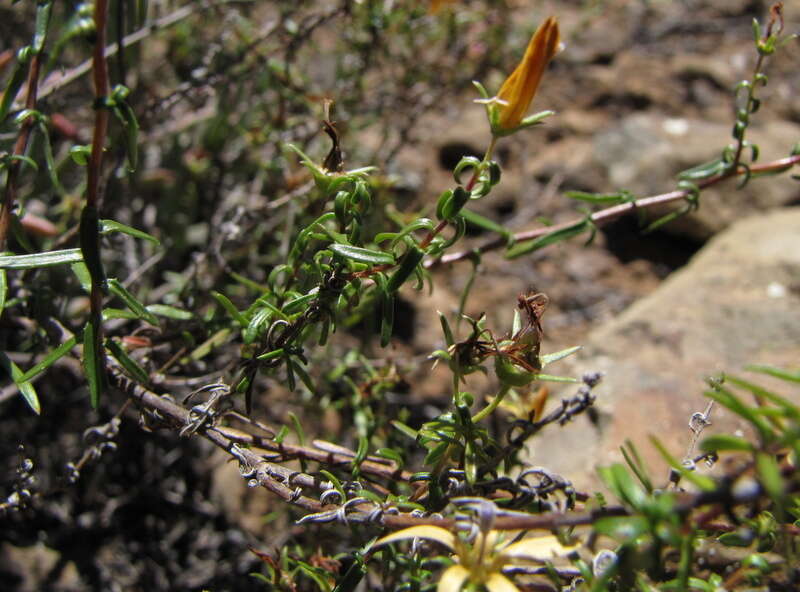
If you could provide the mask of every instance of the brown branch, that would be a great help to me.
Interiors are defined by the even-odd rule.
[[[676,190],[671,192],[647,197],[601,210],[591,215],[590,220],[596,227],[601,227],[627,214],[634,212],[686,199],[690,194],[690,190]],[[444,255],[438,258],[426,261],[424,266],[428,269],[468,259],[476,255],[506,247],[507,243],[506,237],[497,237],[473,249]],[[517,243],[532,240],[570,227],[583,222],[582,218],[555,225],[538,228],[517,233],[512,238]],[[800,155],[795,155],[760,165],[749,166],[750,175],[784,171],[800,163]],[[741,167],[735,172],[731,171],[696,183],[701,190],[719,183],[732,177],[745,174],[747,169]]]

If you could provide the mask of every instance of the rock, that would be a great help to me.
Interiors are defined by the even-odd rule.
[[[59,552],[40,543],[27,547],[18,547],[5,542],[0,548],[0,578],[3,582],[3,590],[16,590],[20,592],[33,592],[46,589],[62,592],[75,592],[86,589],[78,574],[75,563],[64,559]]]
[[[732,142],[730,126],[697,120],[668,118],[651,114],[634,114],[624,119],[620,124],[599,133],[594,138],[594,157],[607,171],[611,190],[628,189],[641,197],[671,191],[676,185],[678,172],[718,157],[723,147]],[[665,231],[690,237],[696,240],[705,240],[743,216],[790,204],[800,198],[800,187],[787,176],[753,180],[741,190],[736,188],[736,182],[731,180],[702,192],[699,211],[675,221],[664,227]],[[773,121],[762,125],[754,124],[748,131],[748,139],[760,146],[761,154],[758,162],[766,162],[787,156],[800,135],[800,126],[789,122]]]
[[[692,414],[706,407],[704,378],[722,372],[741,375],[745,365],[755,363],[797,368],[800,350],[800,209],[786,208],[742,220],[707,244],[686,267],[670,276],[655,292],[631,306],[623,314],[592,332],[580,354],[553,367],[553,373],[578,375],[590,371],[603,371],[606,377],[596,390],[599,427],[593,427],[584,416],[564,428],[550,427],[534,439],[529,463],[547,467],[571,479],[579,488],[597,486],[595,466],[623,460],[618,448],[629,438],[655,469],[652,474],[656,482],[666,482],[667,467],[647,438],[655,434],[677,458],[683,458],[692,437],[687,425]],[[747,432],[746,424],[717,404],[711,414],[712,425],[703,434]],[[800,393],[760,375],[748,378],[774,387],[800,404]]]

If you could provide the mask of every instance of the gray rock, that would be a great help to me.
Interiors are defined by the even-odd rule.
[[[619,316],[591,333],[582,352],[569,363],[568,370],[574,375],[597,370],[605,372],[605,379],[596,390],[601,420],[596,428],[583,417],[562,428],[548,428],[533,441],[529,463],[545,466],[572,479],[577,485],[591,488],[597,484],[594,466],[623,460],[618,448],[629,438],[654,466],[654,480],[663,484],[668,470],[647,437],[656,434],[676,457],[683,458],[692,439],[688,424],[692,413],[704,410],[708,400],[701,395],[706,388],[704,378],[723,371],[742,376],[746,364],[757,363],[797,368],[800,357],[800,209],[785,208],[739,221],[704,247],[685,268],[673,274],[655,292],[631,306]],[[717,404],[711,415],[712,425],[703,434],[748,432],[746,424]],[[770,383],[759,375],[748,378],[776,388],[800,404],[800,391],[788,389],[784,383]],[[558,366],[559,373],[565,373],[564,361]]]

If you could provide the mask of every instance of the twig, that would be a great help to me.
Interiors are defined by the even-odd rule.
[[[590,219],[594,226],[601,227],[629,213],[642,210],[686,199],[690,194],[690,190],[677,190],[671,192],[643,198],[630,202],[613,206],[599,211],[591,215]],[[428,269],[464,260],[468,260],[476,254],[480,254],[506,247],[509,241],[504,237],[497,237],[473,249],[444,255],[439,258],[426,261],[424,266]],[[513,241],[518,243],[528,241],[578,224],[584,220],[580,218],[559,224],[521,232],[513,235]],[[800,163],[800,155],[794,155],[760,165],[749,166],[750,175],[754,175],[759,173],[780,172]],[[698,187],[702,189],[715,185],[729,178],[747,173],[743,167],[739,169],[715,176],[697,183]]]

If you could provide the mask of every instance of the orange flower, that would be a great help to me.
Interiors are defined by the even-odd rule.
[[[523,118],[529,107],[535,95],[545,69],[550,61],[559,50],[560,44],[560,35],[557,21],[555,17],[549,17],[537,30],[531,38],[523,58],[515,69],[502,85],[497,96],[500,108],[500,113],[497,125],[498,130],[505,132],[512,131],[523,123]]]

